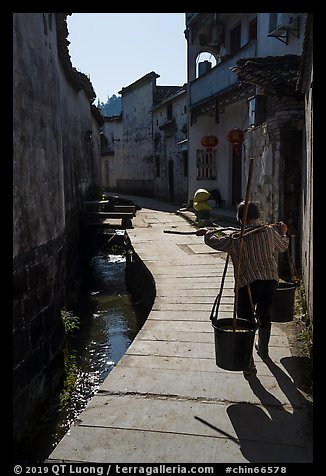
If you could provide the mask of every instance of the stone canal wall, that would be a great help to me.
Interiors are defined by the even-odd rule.
[[[63,361],[61,353],[64,335],[61,313],[71,281],[76,273],[78,261],[79,219],[79,205],[83,197],[91,187],[99,185],[100,158],[99,117],[91,103],[96,96],[87,77],[73,69],[68,52],[66,14],[52,13],[13,13],[13,245],[13,276],[14,292],[13,309],[14,389],[13,393],[14,439],[18,443],[32,426],[35,415],[57,387],[63,375]]]
[[[146,318],[149,314],[153,306],[156,295],[155,281],[152,274],[138,255],[133,249],[132,253],[126,263],[126,282],[128,290],[132,296],[133,303],[139,310],[141,315]]]

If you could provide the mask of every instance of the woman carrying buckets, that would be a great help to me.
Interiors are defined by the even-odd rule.
[[[278,274],[277,253],[286,251],[290,242],[286,235],[287,225],[281,222],[274,225],[259,225],[260,211],[255,202],[249,202],[248,205],[243,237],[244,241],[242,253],[238,286],[237,314],[239,319],[253,320],[257,317],[258,325],[258,341],[255,346],[258,353],[262,359],[266,359],[268,355],[268,347],[271,330],[271,316],[270,311],[274,295],[277,289],[279,278]],[[209,230],[205,228],[200,228],[196,232],[197,236],[204,236],[205,243],[212,248],[221,251],[229,251],[235,271],[237,269],[240,243],[238,231],[228,236],[217,236],[218,230]],[[243,371],[245,378],[255,375],[257,371],[252,357],[249,368]],[[245,203],[241,202],[237,209],[237,220],[242,224]]]

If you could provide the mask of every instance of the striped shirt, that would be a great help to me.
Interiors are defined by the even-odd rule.
[[[277,256],[279,252],[284,252],[288,248],[289,240],[287,236],[281,237],[277,230],[271,226],[267,226],[260,231],[250,234],[244,238],[240,267],[239,284],[239,288],[257,280],[274,280],[279,281]],[[214,234],[218,231],[214,230],[206,233],[204,240],[207,245],[219,251],[230,251],[230,255],[233,263],[235,279],[237,269],[240,241],[239,232],[228,236],[219,237]],[[245,228],[245,232],[257,227],[249,226]]]

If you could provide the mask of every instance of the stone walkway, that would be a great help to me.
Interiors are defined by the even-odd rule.
[[[270,347],[271,362],[267,365],[254,355],[258,371],[257,377],[246,381],[241,371],[227,371],[215,366],[214,330],[209,319],[211,307],[218,291],[225,262],[225,254],[211,249],[203,243],[203,238],[195,235],[165,234],[163,230],[192,231],[196,230],[189,221],[175,212],[176,207],[136,196],[135,202],[141,206],[128,233],[135,251],[153,275],[156,286],[156,298],[148,319],[122,358],[110,373],[78,419],[45,462],[131,463],[271,463],[312,462],[312,444],[307,428],[310,424],[305,409],[306,400],[294,382],[294,365],[286,333],[281,324],[273,323]],[[234,284],[232,266],[230,264],[225,284],[219,317],[232,317]]]

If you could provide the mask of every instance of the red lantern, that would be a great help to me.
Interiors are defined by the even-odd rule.
[[[201,145],[206,148],[208,152],[211,152],[213,147],[215,147],[217,146],[219,142],[217,137],[214,136],[209,134],[201,138]]]
[[[243,143],[244,139],[244,135],[242,130],[238,128],[234,128],[227,133],[227,139],[233,146],[235,152],[239,152],[241,144]]]

